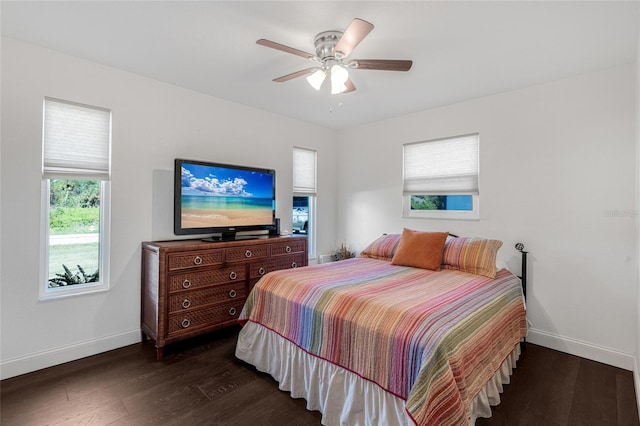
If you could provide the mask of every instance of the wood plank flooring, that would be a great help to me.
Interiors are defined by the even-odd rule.
[[[88,425],[320,425],[320,413],[307,411],[304,400],[290,398],[288,393],[280,391],[271,377],[236,359],[234,355],[237,328],[232,328],[168,347],[163,362],[156,362],[152,342],[141,343],[0,382],[0,422],[3,426]],[[501,404],[493,409],[493,418],[477,420],[476,425],[639,425],[632,373],[527,343],[527,350],[518,363],[510,385],[505,386]]]

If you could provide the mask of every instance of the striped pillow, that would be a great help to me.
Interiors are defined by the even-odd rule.
[[[400,234],[384,234],[369,245],[360,253],[359,257],[365,257],[386,260],[391,260],[396,252],[400,238]]]
[[[496,272],[496,259],[498,250],[503,245],[502,241],[497,240],[469,237],[449,238],[445,244],[443,259],[443,269],[451,269],[486,276],[490,278],[495,278]]]

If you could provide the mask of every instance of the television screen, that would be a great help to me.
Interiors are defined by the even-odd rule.
[[[175,190],[174,233],[181,234],[221,233],[228,236],[238,231],[261,230],[270,229],[274,222],[275,210],[275,171],[273,170],[188,160],[176,159],[175,170]]]

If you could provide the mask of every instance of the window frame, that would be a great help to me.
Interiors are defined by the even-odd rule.
[[[110,269],[110,200],[110,181],[101,180],[100,207],[99,254],[99,282],[75,284],[68,286],[49,288],[49,271],[50,205],[49,201],[50,185],[50,179],[42,179],[41,216],[41,245],[40,268],[41,274],[40,279],[39,300],[44,301],[78,295],[108,291],[110,287],[109,273]],[[86,179],[74,179],[78,180],[88,180]]]
[[[111,160],[112,114],[110,109],[88,105],[60,99],[45,97],[43,101],[42,156],[41,203],[41,228],[40,261],[39,300],[43,301],[79,295],[108,291],[110,287],[110,248],[111,204],[110,178]],[[49,288],[50,238],[50,183],[51,179],[78,180],[76,181],[91,180],[100,182],[100,198],[99,211],[100,217],[98,266],[99,282],[82,283],[59,287]],[[70,130],[70,143],[66,139],[69,125],[67,121],[47,120],[48,112],[47,108],[48,102],[68,105],[71,108],[100,111],[109,115],[97,121],[106,127],[79,126]],[[86,144],[85,139],[81,141],[88,149],[92,149],[89,162],[78,161],[78,155],[74,160],[67,162],[65,157],[60,157],[60,152],[64,152],[78,143],[78,135],[87,136],[96,144]],[[93,139],[96,129],[104,138]],[[95,115],[88,114],[90,124],[95,119]],[[65,119],[72,116],[71,120],[78,119],[78,115],[65,116]],[[64,161],[50,160],[55,157]],[[87,128],[90,133],[81,133]],[[80,119],[85,120],[84,114]],[[48,135],[52,135],[50,140]]]
[[[293,187],[292,202],[294,197],[307,197],[309,206],[308,219],[309,223],[307,231],[307,241],[308,259],[312,260],[316,258],[316,243],[317,239],[316,234],[317,229],[316,225],[317,195],[317,168],[318,154],[317,150],[295,146],[292,151],[293,159],[293,168],[292,172],[293,176]],[[296,169],[296,151],[305,151],[308,153],[313,153],[313,176],[308,175],[304,176],[298,173],[301,171]],[[303,186],[296,180],[296,176],[302,176]],[[306,157],[307,166],[310,163]],[[305,171],[309,171],[308,167]]]
[[[308,259],[316,259],[316,228],[315,224],[316,210],[316,196],[311,195],[307,194],[294,194],[294,197],[303,197],[308,199],[308,224],[306,234],[307,239]],[[292,229],[292,235],[303,235],[301,234],[294,234]]]
[[[308,259],[316,259],[316,210],[317,196],[309,196],[309,222],[307,231],[308,245]]]
[[[480,199],[479,195],[472,195],[472,210],[415,210],[411,209],[411,195],[403,195],[403,217],[408,218],[437,219],[468,220],[480,220],[479,209]],[[430,194],[413,194],[416,195],[432,195]],[[457,194],[445,194],[448,195],[459,195]]]
[[[474,136],[477,140],[477,162],[478,166],[477,177],[477,193],[469,192],[465,191],[448,193],[440,191],[430,191],[407,193],[403,191],[402,214],[403,218],[433,219],[460,220],[480,220],[480,196],[479,192],[480,182],[480,169],[479,165],[480,157],[480,137],[479,133],[468,134],[427,140],[419,142],[415,142],[403,144],[403,188],[405,185],[405,149],[407,145],[426,144],[433,142],[440,142],[453,141]],[[472,195],[472,210],[415,210],[411,209],[411,195],[421,195],[425,196],[434,195],[444,196],[459,195]]]

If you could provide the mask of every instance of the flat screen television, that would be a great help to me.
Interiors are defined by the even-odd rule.
[[[175,159],[174,197],[174,231],[175,235],[198,234],[210,234],[209,240],[227,240],[256,238],[267,235],[269,230],[274,229],[276,196],[275,191],[275,170],[191,160]]]

